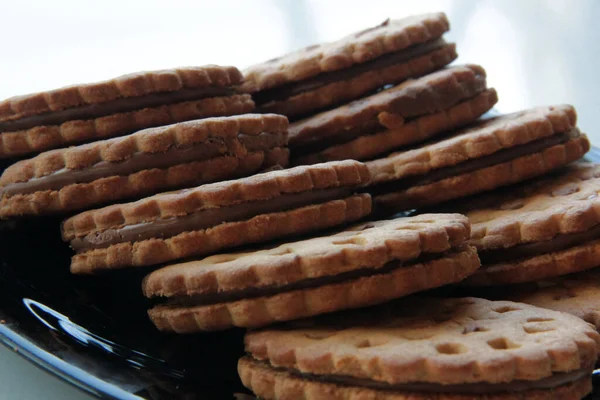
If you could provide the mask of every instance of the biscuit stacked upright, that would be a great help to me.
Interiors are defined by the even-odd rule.
[[[70,86],[54,90],[10,98],[0,102],[0,158],[19,156],[90,141],[127,134],[141,129],[201,118],[239,114],[252,111],[254,105],[249,95],[238,89],[244,78],[236,67],[204,66],[135,73],[96,83]]]
[[[98,83],[78,85],[40,93],[10,98],[0,103],[0,158],[33,157],[14,162],[0,176],[0,218],[23,216],[71,213],[112,203],[144,197],[158,192],[244,176],[275,166],[286,166],[288,162],[287,137],[288,121],[284,116],[247,114],[255,108],[251,97],[240,88],[243,78],[238,68],[211,65],[131,74]]]
[[[454,44],[447,44],[441,36],[449,29],[449,23],[443,12],[410,17],[398,20],[387,20],[380,25],[355,33],[334,42],[312,45],[302,49],[248,68],[244,72],[246,81],[245,86],[252,95],[260,111],[283,114],[294,120],[313,114],[318,111],[331,108],[382,88],[386,85],[399,83],[409,78],[421,76],[445,66],[457,57]]]
[[[472,65],[443,68],[456,58],[455,44],[447,44],[441,36],[449,29],[449,23],[444,13],[434,13],[387,21],[380,25],[351,35],[334,42],[315,45],[245,69],[246,85],[255,100],[259,111],[282,113],[290,119],[290,147],[292,154],[292,165],[307,164],[346,159],[367,160],[389,153],[393,150],[421,142],[473,121],[490,109],[498,101],[495,90],[486,88],[486,74],[482,67]]]

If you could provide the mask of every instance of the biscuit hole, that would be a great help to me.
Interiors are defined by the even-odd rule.
[[[280,256],[293,253],[294,251],[290,248],[284,248],[286,249],[281,249],[273,252],[268,255],[275,256]]]
[[[523,328],[526,333],[531,334],[546,332],[555,330],[555,328],[546,326],[534,325],[532,326],[524,326]]]
[[[521,347],[519,344],[514,343],[509,340],[505,338],[495,338],[497,339],[490,340],[486,343],[492,348],[498,350],[502,350],[515,349]]]
[[[526,322],[550,322],[555,320],[552,318],[533,317],[532,317],[527,319]]]
[[[237,259],[238,257],[235,255],[221,255],[219,256],[215,256],[215,258],[218,258],[212,263],[215,264],[219,264],[233,261]]]
[[[357,237],[353,237],[345,240],[335,241],[332,243],[335,245],[365,245],[367,241],[365,238]]]
[[[435,223],[435,221],[433,220],[429,220],[420,219],[416,220],[408,221],[408,223],[413,224],[428,224]]]
[[[475,326],[473,327],[465,327],[462,333],[463,334],[477,333],[481,332],[485,332],[489,331],[489,329],[484,327],[479,326]]]
[[[358,348],[367,348],[371,347],[371,344],[368,339],[366,339],[361,341],[355,345]]]
[[[577,186],[574,184],[570,185],[567,185],[556,190],[551,193],[553,197],[558,197],[570,195],[579,191],[580,190],[579,186]]]
[[[521,309],[511,306],[503,306],[492,310],[498,313],[505,313],[514,311],[518,311]]]
[[[518,199],[520,200],[515,200],[503,203],[500,207],[501,210],[516,210],[522,208],[525,204],[522,200]]]
[[[449,355],[465,353],[468,349],[466,347],[458,343],[444,343],[442,344],[438,344],[436,347],[437,352],[443,354],[449,354]]]
[[[317,331],[313,332],[307,333],[304,336],[309,339],[316,340],[322,340],[330,337],[334,334],[330,332],[322,332]]]
[[[349,228],[344,232],[358,232],[363,231],[374,228],[375,226],[375,225],[371,223],[368,223],[361,226],[357,226],[350,228]]]
[[[401,231],[407,230],[410,231],[420,231],[424,229],[422,225],[407,225],[405,226],[399,227],[394,230]]]

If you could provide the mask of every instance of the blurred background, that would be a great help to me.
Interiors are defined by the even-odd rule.
[[[213,63],[242,68],[316,42],[334,40],[348,34],[380,23],[387,18],[397,18],[422,12],[445,11],[451,21],[451,31],[444,37],[457,43],[458,63],[478,63],[488,71],[488,84],[498,90],[500,100],[496,108],[503,113],[537,105],[571,102],[578,109],[580,127],[600,146],[600,124],[596,118],[599,108],[600,75],[597,71],[600,63],[600,0],[250,0],[202,0],[106,0],[97,2],[69,0],[3,2],[0,14],[0,35],[3,39],[3,50],[0,63],[0,99],[61,86],[111,78],[128,72]],[[41,397],[47,399],[78,399],[86,396],[0,348],[0,399],[28,399]]]

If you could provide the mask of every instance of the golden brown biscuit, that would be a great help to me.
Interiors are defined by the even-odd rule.
[[[571,314],[595,326],[600,331],[600,269],[591,270],[525,284],[506,287],[502,287],[501,296],[512,301],[518,301],[540,307]]]
[[[443,299],[412,297],[375,308],[307,320],[269,329],[247,332],[245,339],[247,355],[239,361],[238,370],[244,385],[265,399],[315,399],[322,398],[345,399],[436,399],[461,400],[481,398],[492,399],[514,399],[581,398],[591,391],[591,375],[600,345],[600,335],[587,323],[570,315],[519,303],[471,298]]]
[[[100,209],[88,211],[67,219],[62,225],[63,237],[78,252],[72,259],[71,270],[75,273],[90,273],[97,270],[156,264],[185,257],[210,254],[222,249],[328,228],[359,219],[371,212],[371,200],[368,194],[354,194],[358,187],[369,182],[369,173],[364,164],[356,161],[346,161],[274,171],[235,180],[204,185],[196,188],[155,195],[132,203],[117,204]]]
[[[449,138],[408,151],[395,153],[385,158],[374,160],[367,163],[373,177],[371,186],[367,190],[375,196],[376,205],[381,212],[388,212],[421,208],[529,179],[547,173],[582,157],[590,148],[589,140],[575,127],[576,115],[573,106],[560,106],[540,107],[480,121],[458,132]]]
[[[127,134],[140,129],[170,124],[193,119],[217,116],[224,116],[251,112],[254,104],[249,95],[245,94],[237,88],[242,82],[242,75],[235,67],[207,66],[136,73],[101,82],[71,86],[49,91],[10,98],[0,102],[0,158],[12,157],[78,143]]]
[[[334,42],[311,46],[248,68],[244,72],[246,81],[244,85],[247,90],[253,93],[253,97],[263,112],[275,112],[294,118],[352,100],[389,84],[395,84],[412,77],[424,75],[446,65],[456,58],[455,46],[444,41],[440,36],[450,28],[444,13],[433,13],[396,20],[388,20],[378,26],[353,34]]]
[[[43,153],[31,159],[18,162],[6,169],[0,178],[0,217],[57,213],[73,210],[80,210],[118,200],[139,198],[160,191],[245,176],[272,165],[276,161],[285,163],[286,152],[281,150],[287,145],[287,120],[284,116],[248,114],[241,116],[213,118],[185,122],[168,126],[143,130],[131,135]]]
[[[362,307],[387,301],[416,292],[460,281],[477,269],[480,263],[473,248],[462,246],[469,235],[469,223],[464,216],[456,214],[425,214],[417,217],[368,223],[350,228],[338,234],[285,244],[262,251],[218,255],[201,260],[169,266],[151,273],[144,279],[143,288],[146,297],[164,296],[171,301],[150,310],[149,315],[160,330],[184,333],[205,330],[218,330],[234,327],[256,327],[344,309]]]
[[[592,268],[600,265],[600,171],[600,165],[588,163],[577,163],[554,175],[465,202],[458,208],[469,217],[473,225],[472,236],[469,243],[477,248],[484,267],[464,283],[470,285],[497,285],[536,281]]]
[[[355,101],[341,107],[292,123],[289,132],[294,164],[306,164],[343,159],[367,160],[385,154],[402,147],[426,140],[434,136],[475,121],[480,116],[491,109],[498,99],[495,90],[486,88],[485,71],[481,67],[474,65],[467,65],[447,68]]]

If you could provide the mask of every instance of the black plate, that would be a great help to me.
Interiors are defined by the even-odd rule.
[[[72,276],[68,271],[71,252],[60,239],[58,219],[33,219],[0,223],[0,341],[26,358],[71,383],[97,396],[124,399],[214,399],[228,399],[239,393],[248,393],[241,385],[236,372],[237,360],[243,353],[242,330],[183,336],[159,334],[146,317],[147,304],[139,290],[141,276],[148,271],[130,270],[91,278]],[[600,149],[593,148],[587,156],[588,160],[600,162]],[[600,396],[600,376],[595,375],[596,396]]]

